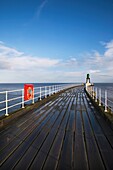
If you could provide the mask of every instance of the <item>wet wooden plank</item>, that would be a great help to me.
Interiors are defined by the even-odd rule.
[[[108,126],[105,132],[105,128],[108,124],[104,127],[103,119],[102,118],[100,122],[95,116],[96,112],[94,108],[92,110],[85,100],[85,96],[81,89],[77,91],[72,90],[68,90],[66,97],[65,93],[55,100],[47,105],[47,107],[42,107],[43,111],[38,109],[31,117],[34,116],[30,122],[30,118],[28,115],[28,121],[23,120],[18,123],[13,124],[13,130],[15,126],[19,130],[11,142],[10,139],[14,133],[9,136],[9,143],[6,142],[4,149],[2,149],[1,159],[3,164],[2,169],[13,169],[11,168],[18,169],[69,169],[67,170],[76,169],[74,170],[83,169],[101,169],[112,169],[113,148],[112,145],[112,131],[110,131]],[[10,131],[8,128],[6,134],[1,132],[6,140]],[[76,105],[80,106],[78,111]],[[30,124],[25,126],[26,123],[30,123]],[[108,130],[110,134],[107,134]]]
[[[89,119],[86,112],[84,111],[82,111],[83,122],[85,134],[86,136],[91,137],[93,136],[93,134],[90,122],[89,123]]]
[[[57,160],[58,160],[61,152],[61,150],[63,143],[65,131],[59,131],[55,139],[50,151],[49,154],[51,156]]]
[[[13,150],[13,152],[15,151],[16,153],[16,150],[19,146],[21,150],[21,143],[24,142],[25,139],[26,145],[30,146],[28,144],[32,143],[32,142],[37,136],[40,132],[41,129],[42,131],[42,126],[43,128],[45,124],[50,120],[51,116],[54,117],[52,113],[52,115],[48,115],[45,120],[46,121],[41,122],[43,123],[41,124],[34,129],[33,130],[31,134],[27,133],[27,131],[26,131],[20,135],[19,140],[15,139],[17,142],[13,141],[2,151],[0,155],[0,159],[2,159],[2,163],[7,157],[8,160],[9,154],[10,156]],[[47,129],[47,128],[48,127],[44,128]],[[44,129],[43,131],[45,132]],[[12,156],[13,158],[13,155]]]
[[[88,138],[87,136],[85,139],[86,140],[87,150],[88,160],[89,166],[91,170],[99,169],[100,170],[104,170],[105,169],[103,164],[102,159],[99,152],[97,145],[94,138],[92,137]]]
[[[58,161],[52,157],[50,156],[49,155],[44,165],[43,169],[48,170],[55,170],[57,167]]]
[[[42,153],[44,152],[39,152],[34,159],[29,169],[31,170],[35,170],[35,169],[39,170],[42,169],[43,166],[46,158],[46,154]]]
[[[70,115],[68,123],[66,130],[69,131],[70,131],[74,132],[75,130],[75,110],[70,110]]]
[[[62,168],[67,167],[71,169],[73,168],[73,133],[67,132],[66,132],[65,136],[62,150],[60,158],[58,165],[58,169],[64,169]]]
[[[81,116],[81,112],[79,111],[77,111],[76,114],[76,129],[75,133],[78,135],[82,135],[83,133],[83,128]]]
[[[74,169],[79,170],[88,170],[89,169],[88,164],[86,150],[84,139],[83,135],[80,135],[76,134],[75,138],[75,142],[74,146],[75,144],[74,155]]]
[[[108,141],[104,135],[99,135],[97,136],[96,137],[97,141],[99,146],[102,157],[104,161],[104,163],[106,167],[106,169],[111,169],[109,170],[113,169],[113,147],[112,149]]]
[[[14,139],[15,141],[16,136],[17,138],[21,138],[21,140],[24,139],[25,136],[27,136],[27,134],[31,133],[33,129],[35,129],[38,124],[42,121],[43,121],[45,117],[46,119],[48,115],[49,117],[49,112],[53,110],[51,109],[49,110],[44,114],[41,115],[36,118],[38,119],[36,119],[32,121],[32,119],[29,123],[29,121],[26,123],[20,128],[19,128],[15,126],[6,132],[5,133],[5,134],[1,136],[2,140],[0,150],[1,150],[7,146],[8,146],[11,141],[12,143]],[[8,141],[6,140],[10,133],[11,136],[12,134],[12,138],[9,140]]]

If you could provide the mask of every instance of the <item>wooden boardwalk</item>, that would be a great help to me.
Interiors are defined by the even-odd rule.
[[[74,88],[76,89],[69,90],[59,95],[58,98],[51,101],[47,103],[30,114],[24,115],[16,121],[9,125],[5,128],[1,130],[0,135],[0,170],[9,170],[13,169],[20,170],[24,170],[28,169],[33,170],[38,170],[42,169],[49,170],[69,170],[73,169],[78,170],[88,170],[86,169],[95,170],[113,170],[113,131],[107,123],[103,118],[95,109],[92,105],[84,92],[82,88]]]

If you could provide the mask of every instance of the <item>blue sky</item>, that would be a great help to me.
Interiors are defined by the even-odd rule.
[[[0,82],[70,82],[84,82],[87,73],[91,73],[91,78],[93,82],[113,82],[113,0],[0,0],[0,74]]]

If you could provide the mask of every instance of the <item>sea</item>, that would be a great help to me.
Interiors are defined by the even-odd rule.
[[[105,92],[106,89],[107,91],[107,95],[110,102],[109,103],[113,109],[113,83],[94,83],[94,87],[97,87],[98,90],[98,92],[101,87],[102,97],[103,101],[104,100]],[[24,88],[24,84],[26,83],[0,83],[0,92],[7,91],[15,90],[19,89],[23,89]],[[10,108],[8,110],[9,113],[14,111],[22,107],[22,105],[21,104],[14,107],[13,108],[9,106],[12,106],[10,105],[15,104],[15,102],[21,102],[21,99],[18,99],[14,101],[9,101],[8,103],[8,107],[10,107]],[[70,84],[68,83],[27,83],[29,84],[33,84],[36,89],[36,87],[47,86],[57,85],[64,84]],[[5,92],[4,95],[1,93],[0,94],[0,110],[4,108],[5,108],[6,104],[5,102],[3,103],[1,103],[1,101],[5,101]],[[7,97],[11,98],[18,97],[20,95],[19,92],[14,92],[16,93],[11,94],[13,93],[9,93],[10,96]],[[6,111],[7,110],[2,110],[4,111],[0,111],[0,117],[4,115]],[[73,83],[76,84],[81,84],[79,83]],[[30,102],[27,103],[30,104]]]

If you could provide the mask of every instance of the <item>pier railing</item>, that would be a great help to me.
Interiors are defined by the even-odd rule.
[[[46,86],[36,87],[34,89],[34,93],[33,98],[25,101],[24,98],[24,89],[20,89],[8,91],[4,91],[0,92],[0,117],[4,115],[7,116],[12,112],[17,110],[21,108],[23,108],[27,105],[32,104],[39,100],[42,100],[43,98],[47,98],[47,97],[59,92],[65,89],[72,88],[70,87],[79,86],[76,84],[61,84],[59,85]]]
[[[87,87],[87,90],[88,94],[93,98],[91,99],[95,99],[93,100],[98,103],[99,106],[103,106],[104,107],[104,111],[107,112],[111,112],[113,115],[113,91],[111,90],[109,90],[97,87],[92,86],[88,86],[90,87]]]

